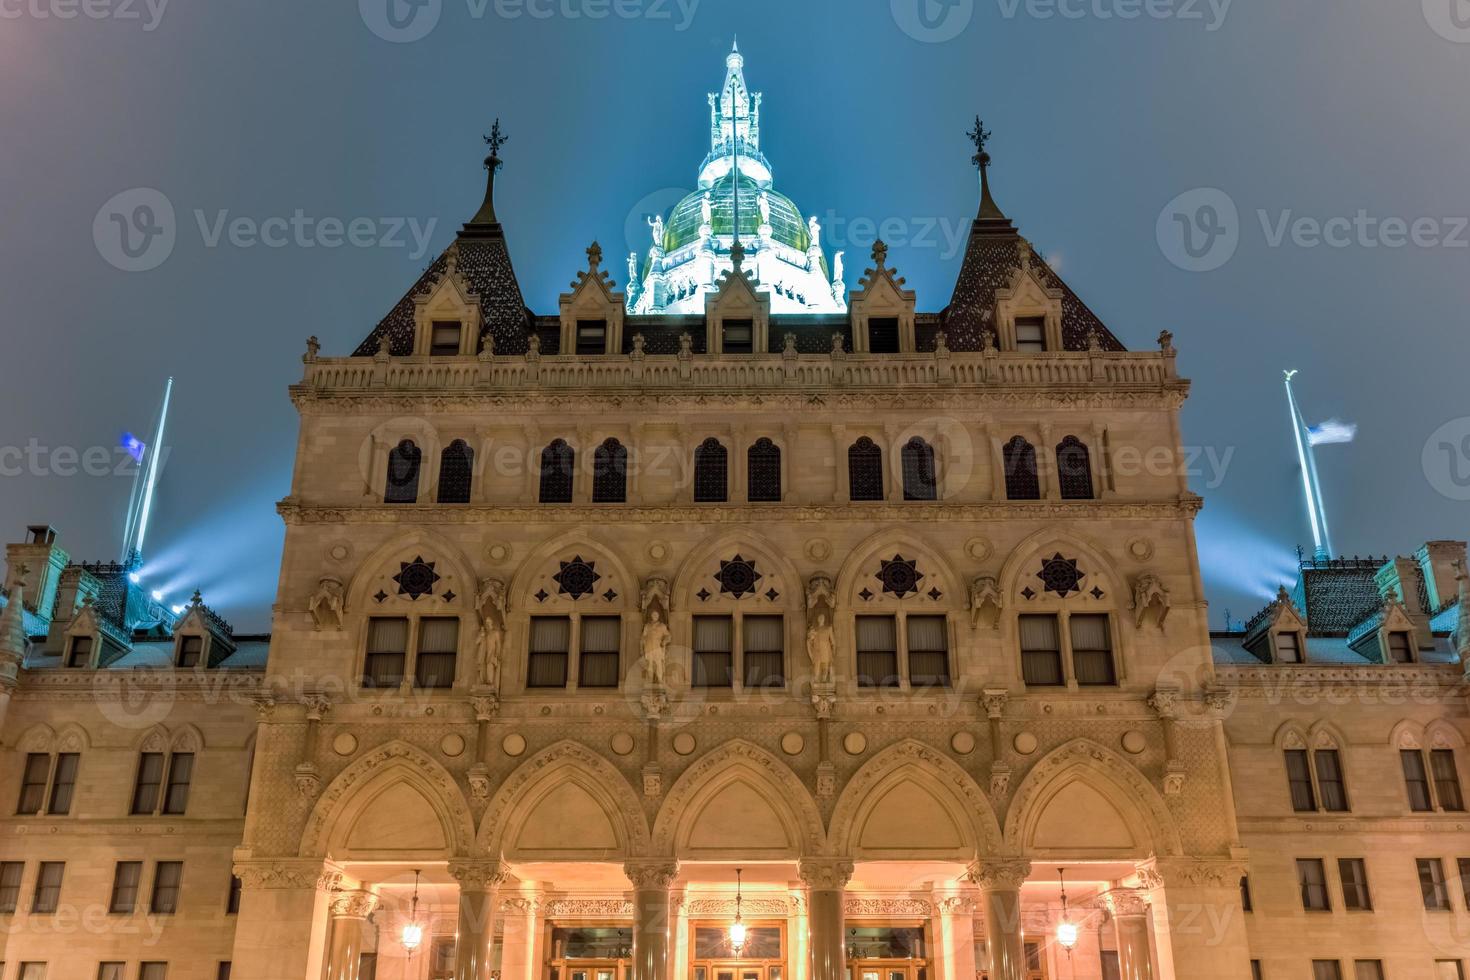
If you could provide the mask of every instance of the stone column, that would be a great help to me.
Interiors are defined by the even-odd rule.
[[[975,958],[973,931],[974,900],[969,894],[936,896],[936,907],[939,913],[938,921],[940,965],[939,980],[974,980],[977,973]]]
[[[242,882],[241,908],[236,920],[233,971],[236,980],[278,980],[295,977],[317,977],[323,975],[327,951],[330,892],[340,884],[342,876],[334,867],[316,859],[252,859],[244,848],[238,850],[233,872]]]
[[[449,872],[459,883],[459,896],[455,980],[491,980],[491,956],[494,939],[494,912],[498,888],[508,875],[504,866],[499,861],[456,861],[449,864]]]
[[[502,980],[538,980],[539,972],[536,968],[535,946],[538,931],[537,922],[539,903],[536,896],[525,893],[501,899],[498,910],[504,917],[504,931],[500,970]]]
[[[788,900],[790,911],[788,922],[789,974],[792,980],[810,980],[811,958],[809,946],[808,902],[805,890],[793,884],[788,893]]]
[[[351,889],[333,892],[330,899],[330,928],[331,938],[327,975],[328,980],[359,980],[359,970],[363,947],[363,936],[367,918],[377,906],[377,896],[366,890]]]
[[[982,907],[986,922],[987,945],[990,959],[989,980],[1025,980],[1025,966],[1021,916],[1020,889],[1031,869],[1030,861],[1007,858],[990,860],[983,859],[971,868],[970,877],[980,886]]]
[[[1114,924],[1121,980],[1153,980],[1155,974],[1152,966],[1148,930],[1148,904],[1144,893],[1130,889],[1117,889],[1108,893],[1107,898]]]
[[[846,953],[844,943],[844,907],[845,887],[854,872],[853,861],[841,858],[813,858],[801,860],[798,867],[800,877],[808,889],[809,944],[811,955],[811,980],[845,980]]]
[[[1239,861],[1229,858],[1178,858],[1158,860],[1140,869],[1140,877],[1150,892],[1155,939],[1158,949],[1158,976],[1205,980],[1232,980],[1250,975],[1247,940],[1238,882],[1245,869]]]
[[[624,870],[634,888],[634,932],[632,980],[670,980],[670,936],[672,923],[670,913],[670,888],[678,873],[678,863],[668,858],[626,862]]]

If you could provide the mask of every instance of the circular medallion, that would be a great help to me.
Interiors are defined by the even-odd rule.
[[[697,744],[694,736],[687,732],[681,732],[674,737],[672,741],[672,746],[677,754],[686,756],[694,752]]]
[[[332,559],[340,562],[345,560],[351,555],[351,550],[349,546],[343,543],[337,543],[330,548],[329,555]]]
[[[1146,737],[1141,731],[1131,730],[1124,733],[1121,739],[1122,748],[1129,753],[1136,755],[1142,753],[1147,745]]]
[[[1137,561],[1147,561],[1154,555],[1155,549],[1153,542],[1146,538],[1135,538],[1128,545],[1129,554]]]
[[[465,739],[461,735],[454,733],[446,734],[441,740],[440,745],[442,753],[451,758],[460,756],[464,751],[466,747]]]
[[[654,541],[649,544],[647,548],[647,553],[650,559],[656,562],[662,562],[669,556],[669,548],[666,543],[659,541]]]
[[[859,732],[851,732],[844,737],[843,742],[843,747],[846,752],[852,755],[858,755],[865,751],[867,744],[867,739],[865,735]]]
[[[788,755],[796,755],[803,751],[804,747],[804,738],[800,733],[792,731],[785,733],[782,737],[780,744],[782,751]]]
[[[341,756],[348,756],[355,752],[358,746],[358,740],[356,736],[348,732],[343,732],[336,735],[332,742],[332,748],[335,753]]]
[[[806,553],[809,558],[815,561],[823,561],[831,555],[831,546],[829,542],[824,539],[819,538],[808,541],[806,547]]]
[[[1015,736],[1013,743],[1015,751],[1023,755],[1029,755],[1035,752],[1039,745],[1037,737],[1033,734],[1029,732],[1021,732]]]
[[[968,540],[965,545],[966,554],[971,558],[977,561],[983,561],[989,558],[993,552],[993,547],[988,539],[981,537],[973,537]]]
[[[610,743],[611,749],[617,754],[624,757],[633,751],[635,744],[633,736],[625,732],[618,732],[612,736]]]
[[[963,755],[967,755],[974,751],[976,744],[976,739],[972,733],[965,731],[961,731],[955,733],[952,737],[951,742],[951,746],[954,752]]]
[[[502,750],[508,756],[517,757],[523,754],[526,749],[526,740],[521,734],[513,733],[505,736],[502,742]]]
[[[511,553],[509,546],[501,543],[497,543],[490,546],[487,550],[489,558],[493,561],[502,562],[508,559]]]

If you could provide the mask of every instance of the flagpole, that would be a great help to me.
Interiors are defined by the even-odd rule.
[[[1330,559],[1331,545],[1315,459],[1315,453],[1307,434],[1307,428],[1294,394],[1292,379],[1298,372],[1294,370],[1285,371],[1285,383],[1293,429],[1302,474],[1303,488],[1314,541],[1314,559],[1321,560]]]

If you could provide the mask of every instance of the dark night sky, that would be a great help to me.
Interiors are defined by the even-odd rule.
[[[142,0],[126,6],[141,19],[57,19],[57,0],[31,0],[0,20],[0,277],[6,301],[0,369],[0,531],[12,541],[29,522],[54,522],[75,558],[113,558],[130,484],[123,476],[71,474],[57,447],[113,447],[122,429],[146,430],[166,375],[178,378],[171,449],[150,544],[150,582],[180,598],[195,585],[241,629],[267,627],[283,532],[272,505],[287,492],[297,428],[287,396],[307,334],[319,334],[326,354],[347,354],[430,260],[413,247],[209,246],[207,228],[221,217],[434,218],[433,254],[479,203],[481,136],[497,113],[511,134],[498,204],[527,301],[547,314],[597,238],[613,258],[647,242],[640,216],[690,184],[707,146],[707,91],[718,86],[732,35],[738,33],[751,86],[766,93],[763,139],[779,188],[827,225],[827,247],[846,247],[850,285],[864,266],[868,241],[843,229],[856,219],[893,222],[890,257],[930,311],[947,303],[959,257],[944,233],[961,234],[976,205],[965,130],[978,111],[992,129],[998,201],[1129,347],[1151,348],[1160,329],[1172,329],[1194,392],[1185,413],[1185,441],[1206,461],[1194,483],[1208,503],[1198,524],[1214,625],[1257,610],[1308,538],[1288,429],[1280,369],[1294,366],[1307,416],[1358,422],[1358,442],[1320,451],[1337,548],[1348,553],[1407,552],[1427,538],[1465,536],[1468,458],[1429,442],[1469,445],[1465,305],[1470,235],[1453,219],[1470,213],[1463,180],[1470,120],[1470,44],[1439,24],[1452,0],[1397,3],[1239,0],[1217,21],[1219,4],[1178,0],[1167,17],[1102,18],[1130,0],[1072,0],[1065,18],[1046,0],[960,0],[949,10],[934,0],[702,0],[689,19],[674,0],[622,0],[636,18],[591,19],[599,0],[429,0],[438,25],[421,41],[391,44],[372,33],[387,0],[171,2],[157,21]],[[1238,251],[1213,272],[1184,272],[1169,261],[1155,228],[1166,202],[1194,188],[1221,188],[1238,208]],[[94,243],[93,219],[112,196],[139,187],[161,190],[176,211],[176,245],[151,271],[120,272]],[[1361,210],[1372,218],[1437,219],[1420,243],[1394,247],[1376,232],[1338,247],[1271,238],[1281,217],[1352,218]],[[905,32],[919,2],[928,8],[949,40],[923,41]]]

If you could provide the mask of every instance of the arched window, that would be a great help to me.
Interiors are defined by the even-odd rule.
[[[575,452],[564,439],[556,439],[545,448],[541,455],[540,488],[540,502],[545,503],[571,503],[573,499],[573,483]]]
[[[848,460],[850,491],[850,501],[882,501],[884,497],[884,481],[881,449],[867,436],[859,438],[848,450]]]
[[[384,503],[395,504],[399,503],[410,504],[417,502],[419,478],[421,466],[422,453],[412,440],[405,439],[389,452],[384,499]]]
[[[718,439],[712,437],[706,439],[694,452],[694,498],[696,502],[725,502],[728,498],[728,452]]]
[[[768,438],[762,437],[748,448],[748,502],[778,502],[782,501],[781,450]]]
[[[607,438],[594,453],[593,498],[594,503],[626,503],[627,465],[628,454],[626,449],[616,438]]]
[[[1089,449],[1076,437],[1068,434],[1056,447],[1057,472],[1060,494],[1063,499],[1094,499],[1094,492]]]
[[[935,456],[933,448],[922,438],[915,436],[904,446],[901,453],[904,499],[912,501],[930,501],[937,500],[937,485],[935,467]]]
[[[455,440],[442,451],[438,489],[438,502],[442,504],[453,503],[469,503],[471,498],[473,463],[473,451],[464,440]]]
[[[1033,446],[1018,434],[1005,444],[1003,451],[1003,459],[1007,500],[1033,500],[1041,498],[1035,450]]]

